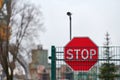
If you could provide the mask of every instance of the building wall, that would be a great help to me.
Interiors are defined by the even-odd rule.
[[[40,70],[38,70],[38,67],[40,67],[40,66],[44,66],[47,72],[47,69],[48,69],[49,65],[48,65],[48,50],[45,50],[46,49],[38,48],[38,49],[34,49],[32,50],[32,62],[30,63],[29,68],[30,69],[31,78],[32,78],[32,80],[38,80],[39,77],[42,75],[39,75],[39,74],[44,74],[44,72],[43,72],[44,70],[41,70],[41,73]],[[42,67],[41,67],[42,68]],[[40,68],[39,69],[40,69]],[[45,73],[46,73],[46,72]]]
[[[47,67],[48,65],[48,50],[38,49],[34,50],[32,50],[32,60],[31,67],[35,67],[35,68],[39,65],[43,65]]]

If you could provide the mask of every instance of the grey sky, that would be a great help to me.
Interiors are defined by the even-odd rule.
[[[45,24],[46,31],[45,32],[41,34],[41,42],[45,48],[50,49],[51,44],[52,45],[59,46],[64,46],[68,43],[69,39],[69,19],[65,12],[69,11],[72,12],[73,16],[72,14],[72,36],[87,36],[89,37],[99,46],[103,45],[104,41],[105,33],[108,32],[110,33],[111,40],[111,44],[115,46],[118,45],[120,45],[120,35],[119,37],[120,31],[120,0],[39,0],[35,0],[33,1],[38,3],[36,4],[40,4],[43,12]]]

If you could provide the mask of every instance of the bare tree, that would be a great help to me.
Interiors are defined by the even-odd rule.
[[[18,5],[15,5],[16,3],[11,4],[15,6],[12,6],[12,14],[11,21],[10,25],[12,26],[13,35],[11,36],[11,40],[10,42],[14,44],[15,44],[15,48],[16,50],[13,57],[13,62],[15,58],[16,59],[17,59],[18,62],[24,67],[25,71],[26,75],[27,74],[26,78],[30,77],[29,76],[29,73],[28,64],[24,58],[22,54],[25,53],[23,54],[27,53],[28,55],[32,47],[32,45],[36,43],[35,40],[36,42],[38,38],[39,41],[39,38],[37,37],[41,36],[39,34],[42,29],[42,23],[43,25],[41,17],[42,15],[40,10],[34,6],[29,4],[23,4],[23,7],[22,5],[20,9],[19,6],[17,10],[16,7]]]
[[[3,47],[3,43],[4,42],[0,41],[1,50],[0,48],[0,55],[2,55],[0,58],[0,61],[5,72],[7,76],[7,80],[13,80],[13,71],[15,67],[15,62],[18,61],[24,69],[26,74],[26,79],[30,78],[29,77],[29,70],[28,63],[25,59],[29,54],[31,50],[33,44],[36,44],[39,40],[40,39],[39,36],[41,35],[39,35],[43,28],[42,27],[43,24],[42,19],[42,14],[39,8],[34,6],[34,5],[18,1],[14,0],[8,0],[11,1],[6,4],[7,17],[6,22],[8,23],[5,25],[10,26],[11,26],[11,31],[10,41],[8,37],[8,36],[6,36],[7,38],[5,42],[5,47]],[[8,27],[7,29],[7,35],[8,35]],[[6,46],[6,50],[2,50],[5,48]],[[2,54],[6,53],[7,54],[3,55]],[[11,55],[12,55],[12,57],[8,56]],[[8,70],[10,67],[10,71]],[[9,77],[12,76],[11,78]],[[3,13],[4,15],[4,12]]]
[[[4,6],[3,2],[1,5],[2,5],[0,9],[0,15],[1,13],[0,20],[0,27],[2,31],[0,33],[0,62],[4,71],[6,74],[7,80],[12,80],[13,76],[13,70],[14,64],[13,63],[9,61],[9,39],[10,33],[9,35],[10,28],[9,30],[9,25],[11,14],[11,0],[8,1],[10,2],[6,1],[6,5]],[[2,7],[5,7],[6,11],[4,11],[4,8],[2,11]]]

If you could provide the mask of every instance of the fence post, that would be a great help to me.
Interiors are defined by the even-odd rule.
[[[55,46],[52,46],[51,49],[51,80],[56,80],[56,50]]]

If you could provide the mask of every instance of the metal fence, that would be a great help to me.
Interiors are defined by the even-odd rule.
[[[100,70],[101,65],[106,62],[109,61],[109,62],[110,63],[114,63],[117,69],[117,73],[116,71],[115,74],[118,73],[116,74],[120,75],[120,46],[110,46],[108,47],[109,51],[109,59],[108,61],[108,57],[107,59],[106,56],[105,52],[106,48],[105,46],[100,46],[98,47],[98,51],[99,55],[98,56],[98,60],[96,64],[87,72],[81,71],[75,71],[70,68],[68,64],[66,64],[64,57],[64,47],[58,47],[52,46],[51,51],[51,56],[52,54],[51,59],[51,80],[103,80],[105,79],[101,79],[99,78]],[[116,77],[116,78],[113,79],[115,80],[120,80],[120,77]],[[75,65],[80,67],[83,65],[79,64],[77,64]],[[84,65],[86,66],[90,65],[88,64],[89,65]],[[111,78],[110,80],[112,80]]]

